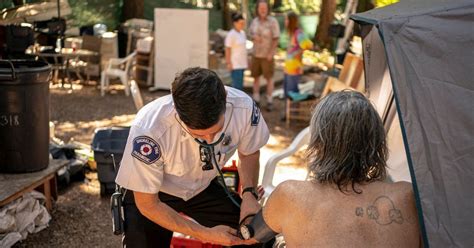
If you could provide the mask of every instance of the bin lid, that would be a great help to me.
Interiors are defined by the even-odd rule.
[[[125,147],[129,133],[131,127],[110,127],[106,128],[100,128],[96,129],[91,146],[93,151],[117,152],[122,152]]]
[[[51,66],[47,63],[43,61],[27,60],[0,60],[0,84],[5,83],[11,83],[15,81],[17,83],[47,83],[47,80],[42,80],[48,76],[51,70]],[[17,80],[17,75],[24,75],[26,74],[42,74],[42,77],[36,77],[31,80]]]
[[[45,72],[51,69],[50,65],[47,63],[43,61],[27,60],[0,60],[0,73],[3,74],[11,73],[12,69],[12,64],[14,67],[15,73],[22,73],[41,72]]]

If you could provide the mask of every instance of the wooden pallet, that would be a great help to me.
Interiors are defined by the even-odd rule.
[[[45,195],[46,199],[45,205],[49,212],[51,212],[53,200],[57,200],[57,195],[56,172],[65,166],[69,162],[66,160],[50,160],[47,168],[38,172],[15,174],[0,174],[0,207],[1,207],[19,198],[24,194],[36,190],[41,192]]]

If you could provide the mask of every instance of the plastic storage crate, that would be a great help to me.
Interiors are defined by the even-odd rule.
[[[220,245],[215,245],[211,244],[203,243],[201,241],[189,238],[181,237],[173,237],[172,241],[171,242],[171,248],[222,248],[222,246]]]
[[[112,127],[108,128],[102,128],[96,129],[92,143],[92,149],[94,152],[94,158],[97,164],[98,179],[100,183],[100,192],[101,196],[108,194],[113,193],[115,189],[115,180],[117,172],[119,168],[129,133],[131,127]],[[114,166],[111,154],[115,155],[114,156],[116,167],[115,169]]]

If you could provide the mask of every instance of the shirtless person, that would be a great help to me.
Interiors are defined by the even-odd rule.
[[[383,182],[386,176],[386,161],[388,153],[383,125],[375,109],[362,94],[352,91],[344,91],[330,94],[317,105],[311,121],[311,137],[308,149],[309,161],[310,181],[287,181],[279,185],[272,194],[263,210],[263,218],[270,229],[283,235],[288,247],[421,247],[420,234],[414,197],[411,184],[406,182],[389,183]]]

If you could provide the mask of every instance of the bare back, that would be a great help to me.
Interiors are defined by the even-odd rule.
[[[288,247],[420,247],[420,238],[418,221],[411,184],[404,182],[390,184],[381,182],[376,182],[365,185],[356,186],[357,190],[362,190],[361,195],[353,192],[344,194],[338,190],[336,186],[319,184],[307,181],[288,181],[278,186],[270,198],[264,209],[264,216],[265,220],[271,228],[282,233]]]

